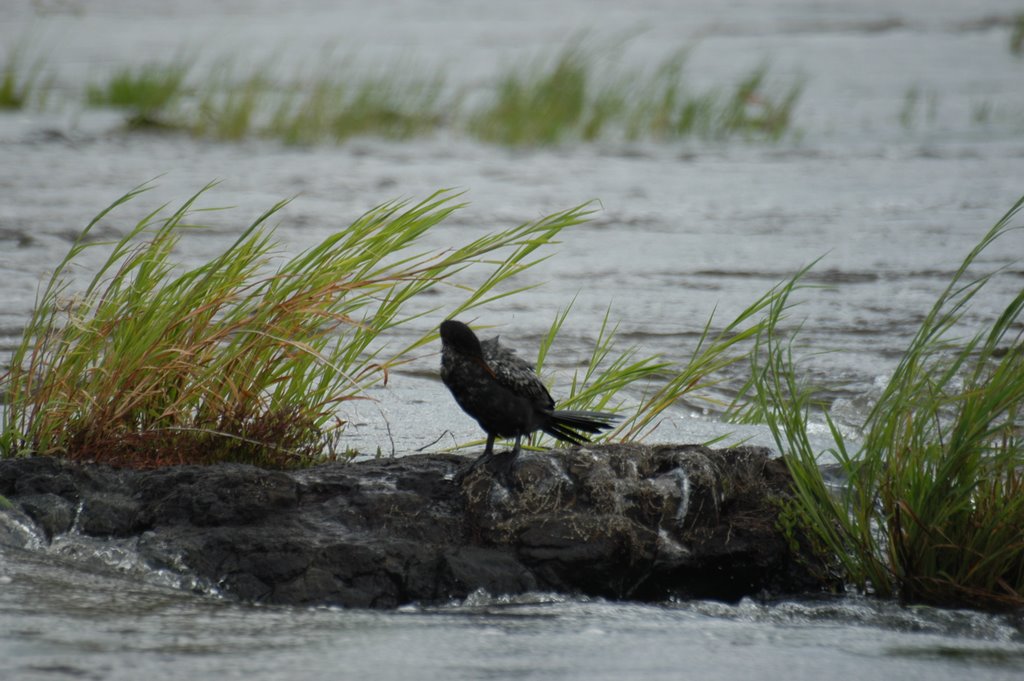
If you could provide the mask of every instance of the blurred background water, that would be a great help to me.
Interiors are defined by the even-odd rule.
[[[593,220],[564,234],[554,256],[524,279],[544,286],[479,310],[476,318],[530,357],[559,308],[577,300],[550,358],[556,398],[592,345],[609,306],[623,342],[683,362],[711,313],[724,323],[776,283],[820,256],[798,310],[805,346],[829,352],[805,357],[799,369],[826,390],[835,412],[849,425],[857,424],[927,311],[972,245],[1024,192],[1024,60],[1009,49],[1020,2],[1001,1],[680,0],[517,2],[415,0],[376,2],[13,0],[0,6],[0,52],[20,45],[29,59],[40,57],[54,92],[46,106],[0,113],[0,259],[6,303],[0,310],[0,346],[9,350],[26,321],[38,287],[89,219],[130,188],[156,177],[155,188],[110,217],[100,233],[113,236],[162,203],[178,204],[211,180],[221,180],[204,205],[235,206],[181,244],[184,260],[194,263],[230,243],[251,220],[282,198],[297,197],[281,214],[277,234],[287,252],[307,247],[384,200],[425,197],[442,186],[463,189],[470,204],[428,235],[424,246],[442,248],[591,200],[599,201]],[[880,678],[1019,678],[1024,662],[1019,623],[999,618],[846,599],[824,603],[623,605],[537,596],[518,602],[482,597],[469,603],[387,614],[236,606],[168,584],[128,559],[85,561],[73,537],[37,555],[0,547],[0,646],[9,678],[609,678],[843,678],[864,673]],[[189,57],[196,73],[226,59],[288,75],[338,53],[366,66],[404,64],[445,75],[445,87],[475,89],[511,66],[555,55],[575,36],[606,45],[616,66],[643,69],[687,48],[686,74],[696,89],[728,86],[763,64],[778,83],[803,82],[790,133],[779,142],[687,139],[669,142],[607,140],[534,149],[507,149],[446,130],[400,142],[371,138],[300,147],[255,137],[228,144],[185,135],[126,131],[122,113],[82,107],[80,90],[127,65]],[[370,452],[432,450],[478,437],[475,424],[457,410],[436,377],[437,348],[428,348],[367,402],[346,406],[351,446]],[[1024,238],[1017,232],[983,255],[984,268],[1004,268],[964,320],[969,331],[992,319],[1024,283]],[[724,433],[770,445],[763,431],[721,423],[714,405],[693,399],[671,413],[654,439],[698,442]],[[444,290],[431,300],[441,311],[398,332],[396,345],[434,326],[458,297]],[[738,374],[719,387],[725,397],[743,381]]]

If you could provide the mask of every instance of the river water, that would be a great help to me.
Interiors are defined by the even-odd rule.
[[[281,198],[297,197],[280,215],[279,237],[288,251],[309,246],[376,204],[395,198],[421,198],[444,186],[463,189],[470,204],[429,235],[424,245],[442,248],[591,200],[600,202],[592,221],[565,233],[552,258],[526,277],[544,287],[482,309],[477,317],[529,356],[557,311],[576,296],[575,308],[551,357],[555,398],[595,338],[606,308],[620,325],[621,342],[684,361],[709,315],[729,320],[768,288],[820,256],[798,312],[809,354],[800,369],[827,390],[837,414],[854,425],[967,251],[1024,191],[1024,60],[1010,52],[1011,21],[1019,1],[666,0],[487,3],[469,0],[358,2],[28,0],[0,4],[0,50],[19,43],[43,61],[55,93],[44,108],[0,114],[0,267],[5,285],[0,344],[9,349],[27,319],[37,288],[88,220],[129,188],[156,177],[155,188],[111,217],[102,234],[114,234],[162,203],[180,203],[210,180],[221,180],[204,205],[235,206],[181,245],[187,263],[225,246],[250,221]],[[840,678],[1017,679],[1024,670],[1024,641],[1018,621],[975,614],[896,606],[853,597],[828,602],[626,605],[536,596],[513,602],[482,596],[448,607],[379,613],[264,608],[234,604],[172,584],[131,562],[70,537],[45,550],[0,549],[0,679],[267,678],[630,679]],[[493,82],[502,67],[556,51],[584,30],[590,39],[622,42],[621,63],[642,68],[689,46],[688,72],[696,90],[732,82],[764,63],[781,83],[805,82],[792,133],[779,143],[681,141],[668,144],[604,142],[511,152],[447,132],[401,143],[359,138],[339,146],[289,147],[267,140],[220,143],[174,135],[127,133],[117,113],[82,109],[80,90],[123,65],[193,54],[199,66],[227,57],[293,71],[332,48],[369,64],[407,60],[442,71],[454,86]],[[479,436],[435,378],[436,348],[428,349],[368,402],[348,407],[351,445],[366,451],[427,451]],[[964,320],[968,330],[992,319],[1024,283],[1024,237],[1016,232],[982,257],[984,268],[1004,268]],[[700,441],[725,433],[770,445],[764,431],[722,424],[713,407],[695,398],[671,413],[654,439]],[[436,323],[456,294],[442,291],[435,301],[442,311],[400,332],[409,338]],[[727,378],[721,390],[734,391],[740,376]]]

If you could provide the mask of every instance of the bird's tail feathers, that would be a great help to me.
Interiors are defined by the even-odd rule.
[[[578,431],[583,431],[589,433],[597,433],[612,428],[616,422],[621,418],[617,415],[603,412],[589,411],[557,410],[552,412],[549,426],[544,428],[544,432],[560,440],[576,444],[581,444],[589,442],[589,438]]]

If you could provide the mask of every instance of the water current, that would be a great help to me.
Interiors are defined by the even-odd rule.
[[[543,287],[486,307],[477,318],[530,356],[559,308],[577,300],[550,359],[556,396],[590,348],[609,307],[623,343],[682,362],[711,314],[728,321],[774,284],[819,257],[797,310],[806,347],[827,352],[804,357],[800,370],[827,391],[844,423],[857,423],[937,295],[980,236],[1024,193],[1024,61],[1008,47],[1018,1],[738,0],[729,3],[667,0],[486,3],[473,0],[134,2],[126,0],[23,0],[0,4],[0,51],[22,44],[29,57],[42,56],[55,91],[46,107],[0,113],[0,267],[6,290],[0,316],[0,346],[9,350],[26,321],[39,285],[89,219],[134,185],[156,178],[154,189],[105,221],[101,235],[116,235],[159,204],[178,204],[211,180],[221,180],[204,205],[234,206],[181,244],[184,260],[193,263],[230,243],[247,223],[282,198],[296,198],[281,214],[277,235],[288,252],[309,246],[381,201],[424,197],[443,186],[464,190],[469,205],[428,235],[424,246],[439,249],[591,200],[598,209],[590,221],[565,233],[551,258],[526,277]],[[1018,621],[969,613],[897,606],[853,597],[816,602],[632,605],[537,596],[511,601],[481,596],[445,607],[380,613],[270,608],[231,604],[133,565],[130,549],[112,556],[72,536],[40,551],[0,550],[0,679],[258,678],[635,679],[841,678],[1018,679],[1024,671],[1024,641]],[[503,67],[553,53],[581,34],[622,45],[617,60],[640,69],[688,47],[687,73],[697,89],[729,83],[765,63],[779,83],[805,82],[791,134],[776,144],[752,141],[599,142],[511,152],[449,132],[399,142],[360,138],[337,146],[289,147],[268,139],[224,143],[173,134],[125,132],[120,113],[82,108],[80,90],[125,65],[193,54],[199,66],[227,58],[288,72],[312,64],[329,48],[369,65],[410,61],[442,72],[455,87],[494,81]],[[398,453],[438,448],[479,435],[436,381],[437,348],[429,348],[368,401],[347,408],[352,447]],[[984,269],[1004,268],[964,320],[969,331],[992,319],[1024,283],[1024,236],[1015,232],[981,258]],[[700,441],[726,433],[770,445],[764,431],[720,423],[713,406],[694,399],[672,413],[654,439]],[[438,322],[429,316],[398,332],[397,344]],[[456,293],[441,291],[431,302],[444,310]],[[727,394],[743,379],[735,375],[720,387]]]

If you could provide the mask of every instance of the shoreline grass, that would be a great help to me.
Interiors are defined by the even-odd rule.
[[[335,408],[346,400],[361,399],[366,388],[382,380],[416,348],[436,337],[434,331],[392,354],[377,343],[388,330],[427,313],[405,313],[407,302],[474,265],[491,270],[483,284],[469,291],[458,312],[526,289],[508,287],[508,281],[545,258],[534,253],[554,241],[560,231],[585,220],[590,210],[584,205],[494,233],[440,252],[416,252],[418,238],[461,207],[457,195],[443,190],[418,203],[392,202],[378,206],[312,248],[271,267],[276,251],[269,223],[288,202],[277,203],[246,228],[232,246],[200,266],[182,271],[172,258],[175,246],[199,210],[195,203],[210,189],[208,185],[168,215],[163,207],[150,213],[114,245],[88,240],[89,232],[114,210],[147,191],[144,185],[121,197],[89,223],[45,286],[0,386],[5,401],[0,447],[3,456],[46,455],[142,467],[230,460],[277,468],[309,465],[320,460],[344,425]],[[65,274],[84,250],[110,246],[109,257],[83,292],[69,292]]]
[[[1024,290],[1013,297],[990,327],[966,339],[954,336],[957,325],[992,275],[971,275],[980,254],[1008,231],[1022,228],[1012,223],[1024,209],[1023,197],[996,223],[967,256],[926,317],[877,402],[864,420],[862,445],[854,451],[826,411],[825,417],[834,445],[827,453],[837,460],[847,479],[847,488],[837,492],[825,484],[809,434],[809,416],[814,406],[814,390],[796,380],[795,337],[782,332],[783,303],[796,286],[792,281],[769,313],[768,322],[751,355],[753,374],[748,388],[753,400],[751,414],[766,422],[794,477],[797,498],[788,510],[790,518],[809,533],[822,553],[831,557],[849,582],[863,591],[912,603],[991,609],[1024,609],[1024,354]]]

